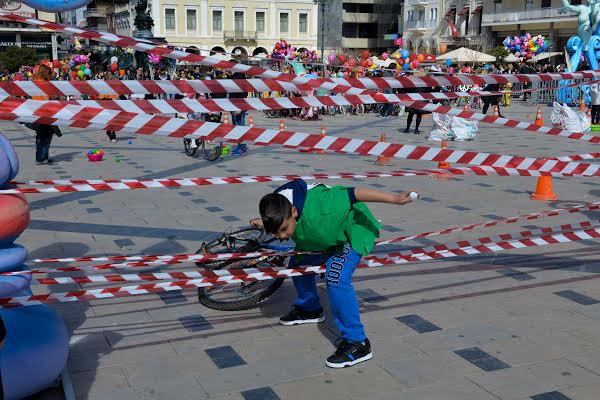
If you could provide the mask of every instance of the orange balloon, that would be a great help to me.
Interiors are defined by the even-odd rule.
[[[423,62],[425,60],[425,56],[423,54],[419,54],[417,55],[417,59],[419,62]]]
[[[443,43],[439,45],[441,54],[442,54],[446,53],[447,49],[447,44]]]

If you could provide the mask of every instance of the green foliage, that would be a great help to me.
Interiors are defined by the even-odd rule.
[[[489,54],[495,57],[496,57],[497,61],[502,62],[504,58],[508,56],[510,53],[508,49],[506,47],[502,46],[495,46],[497,47],[492,48]]]
[[[26,47],[10,46],[0,53],[0,66],[7,69],[12,73],[18,71],[20,67],[24,65],[33,66],[37,63],[38,59],[36,50],[32,48]]]

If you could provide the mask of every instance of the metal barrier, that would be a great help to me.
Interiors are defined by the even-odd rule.
[[[555,102],[566,103],[570,105],[578,105],[583,94],[583,96],[586,103],[590,102],[589,93],[589,86],[587,85],[565,88],[564,86],[574,83],[586,82],[590,80],[582,79],[575,79],[573,80],[552,81],[536,82],[531,83],[533,89],[540,89],[531,93],[531,103],[551,103]]]

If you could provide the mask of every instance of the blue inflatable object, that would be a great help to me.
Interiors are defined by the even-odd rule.
[[[10,271],[15,269],[15,268],[24,264],[27,259],[27,250],[23,246],[14,244],[10,247],[4,248],[0,248],[0,272]],[[0,292],[0,296],[3,294]]]
[[[0,351],[0,368],[4,390],[4,399],[20,399],[34,394],[46,388],[58,378],[66,365],[69,343],[67,331],[63,321],[51,308],[43,305],[9,308],[0,308],[0,314],[6,327],[7,333],[4,346]],[[0,272],[17,272],[26,270],[27,249],[22,246],[13,243],[16,237],[0,237]],[[0,133],[0,187],[4,186],[8,180],[15,178],[19,168],[18,157],[8,140]],[[21,275],[0,275],[0,298],[9,298],[31,295],[30,283],[32,278],[30,274]],[[0,213],[6,217],[10,202],[0,200]],[[9,228],[8,232],[17,235],[22,231],[22,227],[12,232]],[[3,196],[13,195],[0,195],[0,199],[7,200]],[[24,216],[16,213],[15,218]]]
[[[48,12],[60,12],[78,9],[86,5],[92,1],[90,0],[26,0],[21,2],[37,10]]]
[[[402,58],[407,59],[405,58],[409,58],[410,54],[409,50],[403,49],[400,53],[402,57]]]
[[[19,163],[17,155],[14,149],[7,138],[0,132],[0,147],[4,152],[8,159],[9,165],[9,171],[8,180],[12,180],[17,176],[19,169]]]

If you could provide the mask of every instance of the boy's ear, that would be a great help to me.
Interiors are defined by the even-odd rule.
[[[298,218],[298,212],[295,206],[293,206],[292,209],[292,216],[294,219]]]

